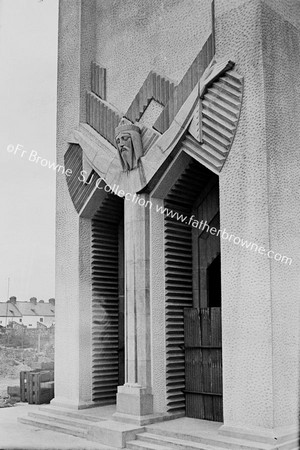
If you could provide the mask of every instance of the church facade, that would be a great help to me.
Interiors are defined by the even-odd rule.
[[[116,404],[115,421],[140,425],[184,417],[220,422],[219,435],[246,439],[275,448],[297,448],[299,381],[299,228],[297,219],[299,215],[300,59],[299,45],[300,13],[297,2],[273,0],[170,0],[74,1],[62,0],[60,4],[59,34],[57,162],[65,167],[65,175],[57,174],[56,343],[55,397],[51,405],[75,410]]]

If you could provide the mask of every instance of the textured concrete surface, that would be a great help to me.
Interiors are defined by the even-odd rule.
[[[298,29],[300,29],[300,4],[298,0],[263,0],[262,4],[268,7],[281,16],[282,20],[288,21],[292,25]]]
[[[1,450],[15,449],[26,450],[76,450],[112,450],[112,447],[102,445],[82,439],[78,437],[72,436],[57,432],[47,430],[37,427],[30,426],[17,422],[17,417],[27,416],[28,412],[33,412],[38,411],[38,405],[33,405],[21,404],[14,407],[0,409],[0,446]]]
[[[299,405],[299,364],[298,360],[299,350],[299,305],[300,237],[297,219],[300,215],[300,189],[299,176],[300,172],[299,151],[300,129],[299,117],[300,113],[300,80],[299,76],[300,58],[300,21],[298,25],[298,29],[266,4],[262,4],[262,37],[264,81],[264,94],[266,106],[266,140],[268,167],[268,183],[270,234],[269,246],[275,251],[293,258],[292,266],[285,266],[275,261],[271,262],[272,335],[273,343],[273,382],[274,404],[274,426],[288,425],[293,417],[296,423]],[[298,21],[300,16],[300,4],[298,3]]]
[[[252,426],[272,427],[273,402],[272,383],[272,353],[270,275],[270,264],[267,258],[246,250],[221,239],[222,275],[222,311],[224,423],[245,424]],[[260,19],[260,1],[250,1],[223,14],[217,22],[217,55],[226,55],[236,61],[238,71],[245,76],[245,88],[241,115],[234,143],[220,175],[220,229],[269,248],[268,198],[266,172],[267,168],[263,87],[263,76]]]
[[[286,20],[295,27],[299,29],[300,27],[300,5],[298,0],[261,0],[261,4],[268,6],[275,12],[282,16],[282,19]],[[249,2],[249,0],[215,0],[215,8],[216,18],[229,11],[236,8],[241,7]]]
[[[88,264],[89,251],[87,245],[85,253],[80,254],[80,243],[81,238],[81,249],[89,235],[89,222],[79,218],[71,201],[64,176],[58,173],[57,178],[56,232],[56,344],[55,365],[56,395],[53,403],[75,407],[91,402],[91,314],[90,283],[86,279],[86,270],[89,270]],[[57,163],[64,165],[64,154],[68,147],[68,140],[71,130],[78,125],[80,117],[80,108],[83,104],[80,100],[80,95],[84,95],[85,73],[90,73],[90,63],[87,56],[91,54],[82,45],[80,34],[82,26],[85,34],[94,32],[87,24],[91,22],[92,2],[85,9],[84,4],[81,12],[81,1],[60,1],[59,42],[57,126]]]
[[[223,367],[224,409],[224,422],[241,426],[271,428],[279,425],[296,424],[298,366],[297,362],[298,304],[299,283],[295,276],[299,269],[299,235],[296,222],[291,219],[299,214],[299,206],[297,202],[299,186],[295,176],[299,171],[299,161],[295,154],[299,135],[299,125],[294,122],[299,113],[296,100],[299,82],[295,78],[297,69],[292,61],[298,53],[296,30],[260,1],[248,1],[218,17],[217,24],[217,55],[231,55],[236,62],[238,71],[245,76],[245,89],[241,116],[234,144],[220,176],[221,214],[221,228],[238,236],[293,258],[293,266],[285,265],[234,245],[222,240]]]
[[[117,412],[141,416],[153,413],[153,398],[151,390],[151,341],[150,318],[150,283],[149,264],[150,250],[148,237],[149,229],[149,209],[145,207],[138,207],[131,202],[124,202],[124,225],[124,263],[126,267],[125,275],[126,297],[125,332],[125,352],[126,356],[125,385],[118,388],[117,403]],[[148,194],[140,197],[145,200],[145,205],[148,200]]]
[[[166,373],[165,354],[166,350],[165,333],[165,305],[164,301],[165,295],[164,261],[161,255],[161,250],[164,244],[164,235],[162,231],[164,224],[164,218],[162,214],[157,214],[156,209],[163,205],[163,200],[160,199],[150,198],[153,205],[150,211],[150,225],[152,240],[152,244],[150,248],[150,272],[152,289],[150,290],[151,326],[151,337],[152,343],[151,348],[152,356],[152,376],[154,381],[153,388],[154,412],[166,411],[166,391],[165,387],[166,379]]]
[[[110,2],[99,0],[97,4],[97,28],[96,33],[98,43],[96,53],[96,58],[99,63],[108,69],[108,93],[107,100],[125,112],[147,76],[151,69],[178,82],[187,70],[205,42],[211,30],[211,19],[210,0],[157,0],[152,1],[144,0],[124,0],[120,2]]]

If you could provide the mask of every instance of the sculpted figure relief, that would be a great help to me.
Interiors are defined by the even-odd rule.
[[[115,131],[115,135],[120,159],[123,171],[129,171],[137,167],[139,160],[143,154],[141,137],[140,130],[138,126],[134,125],[126,119],[122,119],[119,125]]]

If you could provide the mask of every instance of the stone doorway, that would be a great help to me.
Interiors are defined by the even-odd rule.
[[[168,192],[164,203],[168,210],[179,214],[165,214],[164,226],[165,234],[165,268],[166,340],[166,372],[167,406],[169,413],[182,413],[189,417],[218,421],[223,421],[222,406],[222,364],[221,341],[221,302],[220,237],[209,233],[210,228],[219,230],[219,198],[218,177],[196,161],[191,161]],[[192,353],[196,350],[196,346],[198,354],[196,359]],[[204,340],[202,346],[208,348],[201,348],[201,336]],[[204,389],[213,386],[213,391]],[[211,330],[215,333],[211,341]],[[216,400],[211,399],[213,394]]]

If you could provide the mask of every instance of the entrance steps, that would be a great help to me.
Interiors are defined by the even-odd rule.
[[[96,418],[93,416],[72,411],[48,407],[40,407],[38,412],[29,412],[27,417],[21,417],[17,420],[22,423],[64,433],[83,438],[87,438],[88,431],[92,423],[107,419]]]
[[[29,425],[79,437],[93,442],[101,448],[109,449],[124,448],[135,450],[227,450],[298,450],[298,441],[296,437],[292,441],[279,445],[266,444],[219,434],[220,423],[204,421],[199,421],[195,419],[184,418],[171,420],[141,427],[115,421],[112,416],[114,411],[103,408],[87,409],[80,411],[48,406],[40,406],[38,410],[31,412],[25,417],[19,417],[18,421]]]
[[[188,440],[156,435],[148,432],[137,434],[135,441],[128,442],[126,446],[127,449],[136,450],[171,450],[175,449],[180,450],[213,450],[216,448],[208,445],[196,443]]]
[[[197,433],[197,435],[187,434],[180,431],[180,427],[177,431],[164,430],[162,426],[158,428],[147,426],[145,432],[136,435],[136,440],[127,442],[126,448],[132,450],[218,450],[230,449],[235,450],[280,450],[281,446],[275,446],[268,444],[264,444],[252,441],[224,436],[222,436],[214,432],[207,432]],[[287,447],[287,442],[283,448],[292,450],[298,448],[296,441],[291,441]]]
[[[72,411],[68,409],[59,408],[48,406],[40,406],[38,411],[34,412],[28,412],[27,417],[19,417],[18,421],[22,423],[41,428],[74,436],[85,439],[94,441],[90,436],[90,431],[92,427],[107,420],[107,417],[95,417],[94,415],[90,414],[83,413],[79,411]],[[115,447],[103,446],[99,444],[99,449],[107,449],[115,450]]]
[[[32,412],[29,411],[27,416],[18,417],[19,422],[36,427],[67,434],[81,438],[94,442],[96,448],[108,450],[115,450],[121,448],[125,448],[127,441],[134,440],[137,433],[144,431],[144,427],[133,425],[112,420],[112,416],[115,411],[115,407],[107,406],[81,410],[74,410],[58,407],[54,407],[50,406],[40,406],[39,409]]]
[[[57,423],[56,420],[46,416],[39,415],[37,414],[33,416],[33,414],[29,412],[28,417],[19,418],[19,422],[37,427],[42,428],[75,436],[82,438],[87,438],[88,431],[87,431],[86,427],[80,426],[76,423],[71,420],[70,419],[69,423],[63,422]]]

